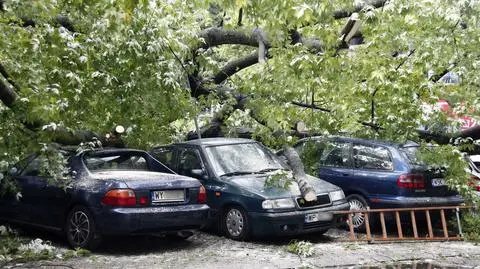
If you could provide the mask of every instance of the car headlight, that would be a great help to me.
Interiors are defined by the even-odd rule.
[[[265,209],[283,209],[294,208],[295,206],[293,199],[289,198],[284,198],[284,199],[264,200],[262,203],[262,208]]]
[[[343,191],[341,190],[336,190],[338,191],[334,191],[329,193],[330,199],[332,202],[345,199],[345,196]]]

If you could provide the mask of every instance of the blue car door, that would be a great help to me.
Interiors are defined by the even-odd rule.
[[[374,198],[379,198],[386,195],[390,195],[396,192],[396,180],[401,173],[402,172],[395,172],[392,155],[390,151],[387,147],[380,145],[374,145],[358,143],[354,143],[353,149],[354,174],[357,187],[363,191],[371,203]],[[373,202],[371,206],[375,206]]]
[[[0,218],[3,218],[11,220],[25,221],[28,214],[24,205],[21,200],[21,196],[17,194],[21,194],[21,188],[8,188],[6,193],[0,196]],[[9,177],[9,180],[15,179],[17,187],[19,187],[21,182],[20,182],[15,178],[20,175],[26,166],[34,159],[36,155],[32,154],[19,162],[13,167],[9,171],[4,180],[2,180],[2,184],[6,184],[6,177]],[[1,185],[2,188],[6,187],[5,185]]]
[[[19,219],[20,220],[33,224],[60,228],[65,216],[65,211],[68,205],[68,197],[69,193],[66,189],[49,182],[46,177],[42,176],[40,171],[42,166],[45,165],[45,157],[40,155],[31,161],[16,179],[19,185],[21,194],[20,202],[21,208]]]
[[[350,189],[354,183],[354,176],[351,158],[351,143],[342,141],[324,141],[322,146],[323,148],[320,156],[319,167],[319,171],[318,175],[320,178],[338,186],[346,192]]]

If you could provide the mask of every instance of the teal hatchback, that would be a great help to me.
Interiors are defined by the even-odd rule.
[[[221,231],[231,239],[240,240],[247,240],[250,236],[289,235],[308,233],[324,233],[330,228],[345,222],[340,216],[334,216],[331,211],[344,210],[349,210],[350,207],[341,188],[313,176],[308,176],[308,181],[317,193],[317,200],[313,202],[306,202],[301,196],[298,186],[294,181],[287,187],[272,187],[267,181],[275,175],[279,174],[287,178],[292,176],[290,169],[275,155],[261,144],[252,140],[236,138],[206,138],[156,147],[152,150],[152,154],[160,161],[179,174],[199,179],[207,190],[207,202]]]

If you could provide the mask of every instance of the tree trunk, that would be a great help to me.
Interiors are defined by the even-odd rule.
[[[316,193],[312,186],[308,182],[306,173],[305,173],[303,164],[297,152],[293,148],[288,146],[284,146],[284,155],[287,159],[290,166],[292,168],[294,180],[297,182],[301,193],[303,197],[306,201],[316,201],[317,197]]]

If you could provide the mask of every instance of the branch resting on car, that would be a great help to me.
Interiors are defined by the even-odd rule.
[[[292,169],[294,180],[298,183],[300,191],[303,197],[307,201],[316,201],[317,197],[316,193],[312,186],[308,183],[306,174],[301,160],[298,154],[294,148],[288,146],[284,146],[284,151],[283,153]]]

